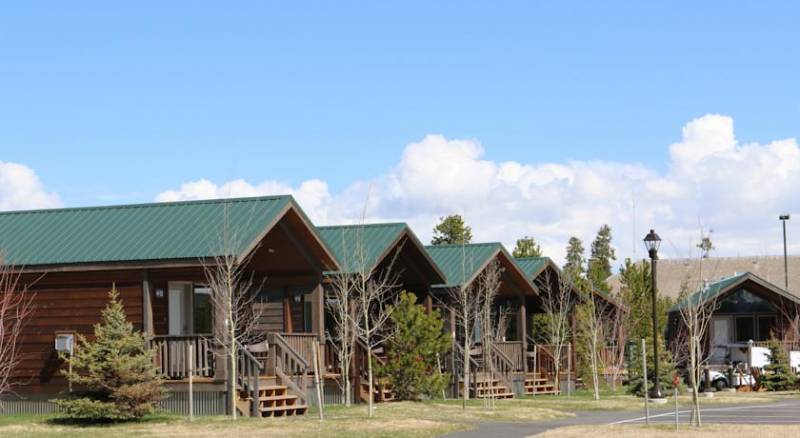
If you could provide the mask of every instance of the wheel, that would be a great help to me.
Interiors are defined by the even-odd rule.
[[[728,387],[727,383],[724,379],[720,379],[713,382],[713,386],[718,390],[716,391],[721,391],[726,388]]]

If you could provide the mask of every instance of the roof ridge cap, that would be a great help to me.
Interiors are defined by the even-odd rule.
[[[166,207],[180,205],[192,205],[209,204],[231,202],[249,202],[262,200],[291,199],[292,195],[270,195],[266,196],[247,197],[227,198],[218,198],[159,202],[128,204],[105,205],[99,206],[65,207],[23,210],[0,211],[0,215],[39,214],[79,211],[106,210],[131,209],[159,207]]]

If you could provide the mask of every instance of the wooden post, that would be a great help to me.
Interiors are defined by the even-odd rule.
[[[572,363],[572,345],[571,342],[568,346],[567,367],[567,397],[570,398],[571,396],[572,374],[572,368],[571,370]],[[574,335],[573,338],[574,340]]]
[[[317,343],[312,343],[312,353],[314,365],[314,377],[317,396],[319,416],[319,420],[322,421],[324,420],[324,401],[322,395],[322,390],[320,384],[318,361],[318,347],[319,347]]]
[[[533,362],[534,384],[534,389],[533,394],[534,398],[537,391],[537,386],[538,386],[536,382],[541,378],[541,374],[539,372],[538,374],[537,362],[538,356],[537,358],[538,353],[537,346],[538,345],[534,344],[533,349]]]
[[[288,290],[284,290],[283,307],[284,329],[285,333],[293,333],[293,325],[291,307],[291,295]]]
[[[190,342],[188,345],[188,355],[187,359],[188,365],[188,375],[189,383],[188,381],[189,391],[189,421],[193,421],[194,414],[193,409],[194,404],[193,401],[193,373],[194,369],[193,356],[193,346]]]
[[[523,372],[527,374],[528,370],[527,357],[527,319],[526,298],[524,295],[521,299],[518,315],[518,330],[521,342],[521,349],[523,368]]]
[[[145,336],[150,336],[154,335],[154,329],[153,316],[152,303],[149,278],[147,271],[144,271],[142,285],[142,310],[143,324],[142,331]]]

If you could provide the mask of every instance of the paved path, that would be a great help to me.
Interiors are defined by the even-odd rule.
[[[645,420],[643,414],[632,411],[576,411],[574,417],[533,423],[480,423],[477,428],[469,431],[455,433],[447,436],[460,438],[475,437],[524,437],[537,434],[555,428],[576,425],[603,424],[643,424]],[[708,406],[702,408],[703,421],[707,423],[762,424],[800,424],[800,398],[777,402],[744,406],[728,405]],[[674,408],[660,408],[651,410],[651,423],[661,423],[674,424]],[[680,408],[679,413],[680,424],[688,424],[690,409]]]

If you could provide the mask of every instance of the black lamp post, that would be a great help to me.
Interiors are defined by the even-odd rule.
[[[779,216],[779,220],[783,221],[782,222],[783,228],[783,246],[784,258],[785,290],[788,291],[788,266],[787,251],[786,228],[786,221],[790,219],[790,215],[787,213]]]
[[[644,237],[644,242],[651,260],[652,290],[652,319],[653,325],[654,371],[655,369],[654,386],[649,397],[652,399],[663,399],[664,397],[660,389],[659,370],[658,339],[657,304],[656,306],[657,296],[657,280],[656,263],[658,256],[657,252],[661,242],[661,238],[651,229],[649,233]]]

